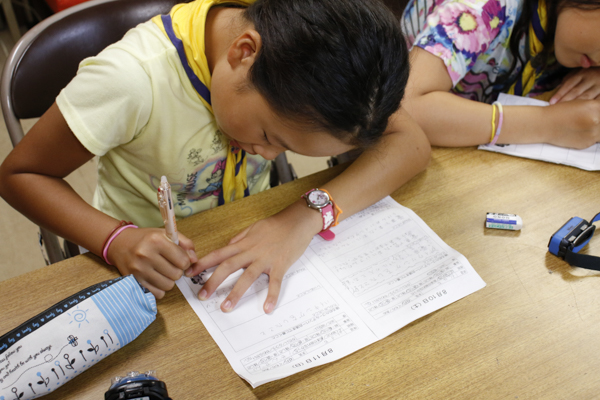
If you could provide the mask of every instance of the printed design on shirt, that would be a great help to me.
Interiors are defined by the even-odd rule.
[[[199,200],[207,197],[211,195],[218,197],[220,193],[222,186],[222,182],[224,174],[226,163],[226,158],[225,158],[218,161],[215,165],[211,173],[211,176],[205,180],[207,184],[206,188],[199,190],[198,193],[202,193],[198,199]],[[196,199],[191,201],[197,201]]]
[[[218,130],[217,129],[216,134],[213,138],[212,142],[211,147],[214,153],[215,154],[216,154],[222,151],[226,148],[227,141],[223,134]]]
[[[256,160],[252,160],[252,161],[254,165],[255,163],[256,167],[254,174],[250,175],[247,177],[248,183],[248,187],[251,189],[256,184],[257,184],[261,176],[263,171],[266,169],[270,169],[271,162],[267,160],[265,160],[261,163],[256,162]],[[249,166],[252,159],[248,159]]]
[[[177,213],[178,216],[188,216],[198,212],[198,205],[194,204],[204,200],[209,203],[202,209],[208,209],[214,207],[218,204],[218,199],[222,189],[222,183],[226,162],[226,158],[215,158],[208,161],[198,168],[190,172],[186,175],[185,182],[170,181],[175,206],[182,211]],[[263,171],[270,165],[268,160],[260,161],[250,156],[247,160],[248,184],[250,191],[259,180]],[[151,176],[153,182],[157,179]]]
[[[451,91],[454,93],[470,100],[491,103],[496,100],[498,94],[497,91],[501,90],[503,84],[497,85],[500,69],[496,62],[496,58],[490,58],[485,66],[480,72],[475,70],[475,68],[460,81],[456,85]],[[511,76],[516,77],[517,73],[513,72]],[[514,70],[518,71],[518,67]]]
[[[178,190],[173,202],[183,210],[187,210],[187,215],[191,215],[194,211],[188,204],[203,200],[211,196],[218,198],[221,190],[224,171],[225,170],[226,158],[221,158],[207,162],[199,169],[187,174],[185,183],[181,185],[182,189]],[[209,177],[202,177],[206,170],[211,170]]]
[[[216,130],[211,143],[210,148],[210,157],[218,154],[222,152],[226,147],[227,140],[222,133],[218,130]],[[203,163],[207,160],[202,154],[205,150],[201,148],[191,148],[188,154],[187,161],[194,166],[197,166]]]
[[[196,166],[204,162],[205,160],[201,153],[203,149],[198,149],[192,148],[188,154],[187,160],[190,163],[194,166]]]

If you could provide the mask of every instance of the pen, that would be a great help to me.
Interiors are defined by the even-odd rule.
[[[157,192],[158,203],[164,224],[167,237],[175,244],[179,245],[177,229],[173,206],[170,184],[168,182],[166,176],[162,176],[160,185]]]

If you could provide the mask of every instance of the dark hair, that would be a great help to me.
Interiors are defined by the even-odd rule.
[[[278,115],[313,130],[324,129],[337,138],[351,145],[366,147],[377,141],[387,126],[389,117],[399,108],[409,74],[408,51],[398,22],[391,12],[378,0],[258,0],[245,11],[245,18],[253,23],[262,40],[262,49],[257,56],[249,74],[249,81],[266,100]]]
[[[542,40],[543,50],[531,61],[534,67],[545,66],[553,52],[553,46],[556,32],[556,28],[558,16],[561,11],[566,8],[592,9],[596,9],[600,8],[600,0],[546,0],[547,24],[546,32],[543,42]],[[520,61],[523,65],[528,62],[531,56],[526,49],[525,58],[519,53],[519,43],[524,34],[528,36],[529,26],[533,16],[537,2],[536,0],[524,0],[521,14],[513,29],[509,42],[509,48],[514,57],[509,72],[504,76],[508,78],[517,65],[517,61]],[[510,86],[511,82],[506,86]]]

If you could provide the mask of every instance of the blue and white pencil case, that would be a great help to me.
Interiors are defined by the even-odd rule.
[[[16,399],[20,400],[33,399],[44,395],[54,390],[135,339],[140,333],[156,319],[157,310],[155,297],[140,285],[132,275],[99,283],[81,291],[65,299],[0,337],[0,400]]]

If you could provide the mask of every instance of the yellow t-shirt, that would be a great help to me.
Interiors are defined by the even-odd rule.
[[[130,220],[142,227],[162,225],[156,194],[161,175],[167,176],[172,188],[177,219],[217,206],[227,152],[226,142],[216,125],[213,115],[200,98],[187,77],[175,48],[168,38],[154,22],[148,21],[129,31],[122,40],[108,47],[97,56],[82,61],[77,75],[57,97],[57,103],[70,128],[83,145],[92,153],[99,156],[99,178],[93,202],[94,207],[118,219]],[[268,188],[270,163],[261,157],[248,154],[247,171],[249,192],[253,194]]]

